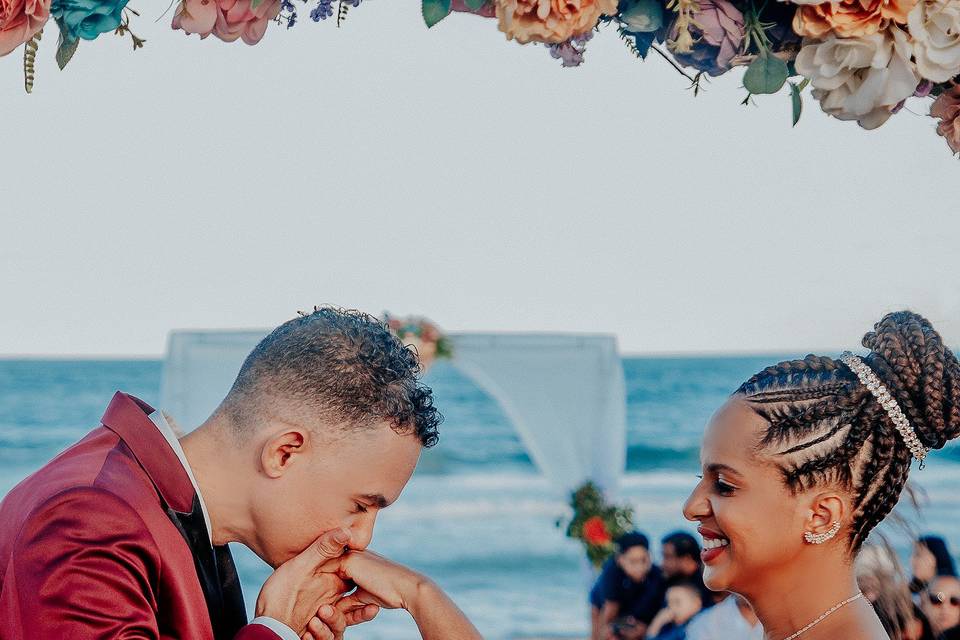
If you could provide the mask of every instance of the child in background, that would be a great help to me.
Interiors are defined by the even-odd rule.
[[[685,640],[687,623],[703,609],[703,598],[702,591],[696,582],[679,582],[669,587],[666,593],[667,606],[657,614],[651,623],[647,631],[649,640]]]

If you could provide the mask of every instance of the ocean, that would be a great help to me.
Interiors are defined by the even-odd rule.
[[[503,640],[539,636],[584,636],[588,630],[586,596],[591,576],[578,545],[564,537],[562,528],[570,513],[564,496],[557,495],[534,468],[513,428],[495,402],[449,364],[439,362],[426,379],[434,389],[438,406],[445,416],[440,444],[429,452],[398,503],[381,513],[371,548],[430,575],[460,604],[488,640]],[[696,481],[699,439],[705,422],[731,391],[760,368],[796,353],[781,356],[625,358],[628,431],[627,473],[620,497],[635,507],[637,526],[654,540],[675,529],[695,530],[681,515],[681,505]],[[154,404],[158,401],[162,362],[153,360],[0,360],[0,495],[95,426],[115,390],[121,389]],[[955,551],[960,548],[960,449],[953,447],[933,454],[923,472],[914,472],[915,484],[925,497],[921,512],[905,507],[900,510],[912,529],[884,526],[883,533],[904,557],[909,551],[911,531],[944,534]],[[384,612],[375,621],[349,631],[347,637],[369,640],[396,640],[420,637],[405,612]],[[239,545],[234,549],[249,608],[270,568]]]

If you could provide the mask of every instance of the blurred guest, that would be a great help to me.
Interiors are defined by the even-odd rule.
[[[661,607],[666,589],[664,578],[659,568],[651,563],[648,538],[640,532],[630,532],[620,537],[616,542],[616,555],[605,564],[590,596],[592,607],[592,640],[640,640],[645,637],[648,626]]]
[[[865,544],[856,560],[855,571],[858,584],[865,597],[870,601],[885,630],[892,640],[933,640],[934,636],[924,614],[914,604],[904,572],[895,552],[887,545]]]
[[[928,584],[927,588],[922,597],[922,608],[933,628],[934,633],[939,636],[950,634],[956,635],[957,631],[954,628],[960,625],[960,580],[953,576],[935,576]]]
[[[911,590],[915,593],[921,593],[935,576],[957,576],[955,564],[944,539],[938,536],[923,536],[918,539],[914,545],[911,561],[913,576],[911,583]]]
[[[686,631],[686,640],[764,640],[764,631],[749,603],[739,595],[731,595],[720,603],[696,616],[688,625]]]
[[[647,638],[654,640],[685,640],[687,624],[703,609],[703,593],[699,584],[692,581],[676,581],[668,587],[666,594],[666,607],[660,611],[652,621],[647,631]]]
[[[695,537],[686,532],[678,531],[668,535],[661,540],[662,558],[662,571],[668,585],[683,582],[692,582],[696,584],[701,593],[701,599],[704,607],[709,607],[723,598],[726,594],[713,592],[706,588],[703,579],[703,567],[701,557],[701,548]]]

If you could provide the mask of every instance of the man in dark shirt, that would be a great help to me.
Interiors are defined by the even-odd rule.
[[[597,581],[590,594],[592,609],[592,640],[641,640],[645,635],[647,627],[661,607],[666,589],[664,577],[659,568],[652,564],[647,536],[638,532],[630,532],[616,540],[616,555],[605,564]]]
[[[681,531],[677,531],[665,536],[661,541],[662,559],[662,570],[668,586],[680,583],[695,583],[700,591],[704,608],[709,607],[723,599],[726,594],[711,591],[705,585],[703,579],[703,568],[701,558],[701,549],[698,542],[691,534]]]

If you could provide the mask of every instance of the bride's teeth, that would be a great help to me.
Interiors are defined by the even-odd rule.
[[[719,538],[717,539],[704,539],[704,548],[709,550],[718,548],[729,545],[729,541],[726,539]]]

